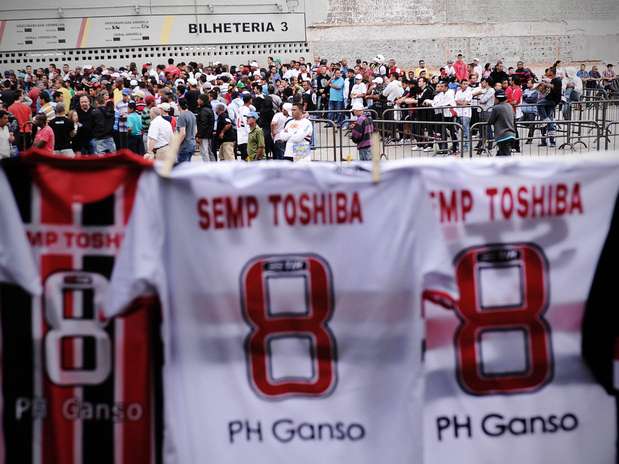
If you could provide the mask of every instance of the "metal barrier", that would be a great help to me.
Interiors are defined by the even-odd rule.
[[[619,122],[615,121],[608,124],[604,129],[604,135],[603,135],[605,143],[604,144],[606,150],[619,150]]]
[[[463,126],[457,122],[445,121],[425,121],[421,122],[406,120],[402,121],[384,120],[374,121],[375,129],[381,136],[381,157],[390,160],[432,156],[440,156],[457,155],[462,156],[465,142]],[[395,139],[388,135],[393,131],[404,136],[401,140]]]
[[[560,150],[565,150],[569,148],[573,151],[582,152],[596,150],[600,150],[601,146],[602,126],[596,122],[584,120],[586,121],[553,121],[557,128],[564,127],[564,130],[558,130],[553,133],[547,131],[548,122],[534,121],[517,121],[518,139],[514,140],[513,145],[519,155],[539,156],[555,154]],[[472,158],[474,154],[492,156],[491,151],[495,144],[495,140],[493,136],[485,140],[478,140],[477,146],[473,147],[475,139],[471,137],[468,157]],[[584,126],[595,129],[593,134],[582,134],[581,130],[576,131],[580,134],[576,141],[571,136],[574,132],[574,127]],[[475,129],[489,126],[487,122],[480,122],[471,126],[471,135]],[[555,142],[554,145],[550,145],[549,141],[551,134]],[[536,130],[540,130],[540,136],[535,135]]]
[[[345,110],[335,110],[331,111],[327,110],[320,110],[308,111],[307,113],[311,119],[315,117],[321,119],[327,119],[331,120],[330,115],[334,114],[337,115],[343,115],[342,120],[351,119],[350,116],[353,111],[344,109]],[[379,115],[377,111],[371,108],[365,108],[364,113],[370,116],[374,119],[378,119]]]
[[[336,137],[337,129],[338,129],[333,121],[326,119],[316,119],[310,118],[313,130],[311,143],[312,157],[312,161],[337,161],[337,156],[338,146]]]

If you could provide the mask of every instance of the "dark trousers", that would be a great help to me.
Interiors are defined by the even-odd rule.
[[[513,140],[514,139],[512,139],[500,142],[497,143],[498,149],[497,156],[511,156],[511,151]]]
[[[273,159],[281,160],[284,159],[285,148],[286,146],[286,142],[280,141],[275,141],[273,147]]]
[[[238,144],[237,149],[238,147],[238,152],[240,155],[242,160],[245,161],[246,161],[247,157],[247,143],[243,144]]]

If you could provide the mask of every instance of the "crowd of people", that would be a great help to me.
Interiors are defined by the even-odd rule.
[[[242,159],[248,161],[269,158],[296,161],[312,159],[313,119],[329,118],[333,125],[350,128],[352,140],[358,145],[360,159],[370,159],[370,137],[374,127],[368,109],[381,118],[394,121],[393,127],[380,135],[394,142],[413,142],[415,149],[430,151],[437,121],[443,124],[440,129],[452,139],[450,148],[443,137],[442,148],[451,153],[467,148],[471,127],[477,122],[491,122],[478,139],[477,150],[491,149],[493,141],[503,147],[501,154],[508,154],[500,134],[493,134],[493,107],[505,103],[511,106],[513,120],[540,121],[541,145],[555,145],[554,112],[562,101],[578,101],[586,88],[599,88],[609,92],[617,92],[617,78],[610,63],[602,75],[594,65],[589,72],[583,64],[579,71],[563,68],[560,61],[554,62],[539,79],[522,61],[506,69],[504,62],[482,66],[477,58],[469,62],[461,54],[436,70],[430,70],[421,59],[415,69],[406,69],[380,55],[368,61],[357,60],[351,63],[344,59],[334,64],[318,57],[311,63],[301,59],[285,63],[271,58],[262,66],[255,62],[233,66],[221,64],[175,63],[171,57],[166,64],[121,67],[87,66],[72,68],[68,65],[5,71],[0,90],[0,157],[13,156],[33,146],[67,156],[104,154],[124,148],[151,158],[164,156],[176,132],[181,141],[177,159],[178,163],[190,161],[197,152],[203,161]],[[519,151],[518,131],[510,140],[511,149]],[[525,143],[531,143],[536,126],[531,125]],[[419,124],[397,126],[395,120],[410,120]],[[456,127],[462,127],[463,137],[457,138]],[[463,139],[465,146],[459,148],[458,141]]]

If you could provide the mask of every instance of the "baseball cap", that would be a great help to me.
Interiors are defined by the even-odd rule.
[[[139,90],[137,90],[133,92],[133,94],[134,96],[140,98],[144,98],[145,95],[143,91]]]
[[[250,64],[251,67],[258,67],[258,63],[256,61],[252,61]]]
[[[169,112],[171,108],[170,104],[166,102],[159,104],[158,107],[165,112]]]
[[[287,102],[282,105],[282,108],[285,110],[289,113],[292,111],[292,107],[293,107],[292,103]]]
[[[382,84],[384,81],[382,77],[377,77],[371,82],[378,84]]]
[[[359,102],[355,102],[352,106],[352,108],[351,108],[353,111],[358,110],[364,110],[364,108],[363,104]]]
[[[500,100],[505,100],[508,98],[503,90],[497,90],[494,95],[495,95],[496,98]]]
[[[126,88],[122,90],[122,95],[130,96],[132,92],[131,91],[131,90]]]
[[[175,86],[184,85],[185,83],[183,79],[177,79],[174,83]]]
[[[362,80],[363,78],[364,77],[360,74],[358,74],[355,76],[355,80]]]
[[[189,83],[187,84],[194,86],[192,85],[197,85],[197,80],[194,78],[189,78],[187,82]]]
[[[136,79],[132,79],[130,82],[130,86],[134,87],[137,86],[138,86],[138,81]]]
[[[259,118],[259,114],[257,112],[253,111],[251,112],[249,112],[246,116],[246,118],[250,118],[257,119]]]

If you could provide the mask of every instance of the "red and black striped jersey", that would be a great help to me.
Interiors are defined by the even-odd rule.
[[[161,426],[158,411],[161,401],[160,376],[159,307],[152,299],[136,300],[131,311],[122,317],[106,319],[100,306],[133,204],[137,183],[142,171],[152,166],[149,162],[129,153],[84,159],[63,159],[34,152],[20,159],[3,160],[1,181],[8,181],[23,224],[14,225],[15,234],[25,232],[43,289],[41,296],[32,296],[14,282],[0,285],[0,331],[2,402],[1,462],[31,464],[152,463],[160,461],[159,442]],[[19,267],[26,264],[14,261],[10,267]]]

